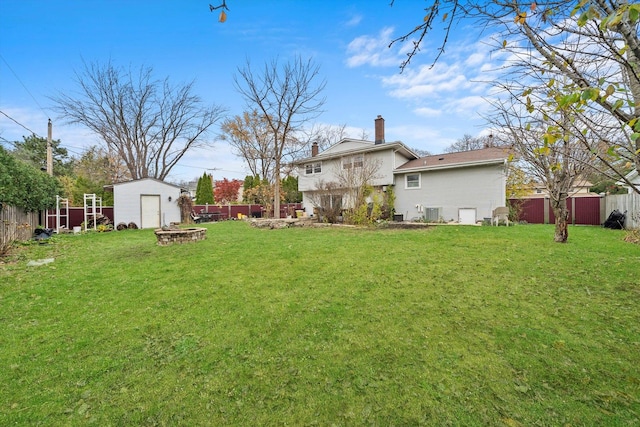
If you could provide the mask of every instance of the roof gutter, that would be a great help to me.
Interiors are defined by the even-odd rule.
[[[428,166],[424,166],[409,168],[404,168],[396,169],[392,172],[395,174],[399,174],[409,172],[413,172],[424,171],[426,172],[436,170],[441,170],[459,168],[488,165],[495,164],[506,164],[507,159],[492,159],[488,160],[460,163],[453,163],[445,165]]]

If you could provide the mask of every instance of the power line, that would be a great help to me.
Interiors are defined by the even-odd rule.
[[[31,133],[32,134],[38,137],[43,138],[35,132],[30,129],[7,114],[1,110],[0,111],[1,115],[2,114],[15,123]]]
[[[44,139],[46,139],[13,118],[1,110],[0,109],[0,113],[5,116],[12,121],[23,128],[28,131],[33,135],[39,138]],[[81,156],[83,154],[82,153],[75,150],[74,149],[66,148],[67,151],[74,154]],[[0,139],[4,140],[4,141],[9,143],[16,147],[16,146],[15,142],[8,141],[8,140],[3,137],[0,137]]]
[[[6,138],[0,136],[0,140],[7,143],[12,145],[15,148],[17,148],[17,146],[16,142],[7,140]]]
[[[0,58],[5,64],[14,76],[18,81],[33,100],[43,113],[48,116],[48,114],[29,90],[9,64],[4,57],[0,54]]]

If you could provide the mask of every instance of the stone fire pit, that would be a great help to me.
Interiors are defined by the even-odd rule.
[[[157,244],[163,246],[193,242],[206,239],[206,233],[207,229],[198,227],[199,228],[173,228],[166,230],[160,229],[156,229],[155,234],[157,238]]]

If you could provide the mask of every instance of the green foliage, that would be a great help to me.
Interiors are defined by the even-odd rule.
[[[396,198],[395,193],[395,187],[396,186],[392,185],[387,186],[387,190],[384,194],[384,198],[382,212],[382,219],[392,219],[395,213],[395,202]]]
[[[61,188],[59,182],[56,178],[50,176],[44,172],[17,159],[7,152],[4,148],[0,147],[0,204],[4,204],[22,208],[28,212],[44,210],[55,206],[56,195],[60,193]]]
[[[23,137],[23,141],[14,141],[15,148],[12,153],[16,158],[25,162],[37,169],[46,168],[47,150],[47,139],[32,135],[28,137]],[[60,146],[61,140],[52,140],[52,149],[53,171],[54,176],[68,175],[72,173],[73,161],[69,158],[67,149]]]
[[[354,208],[350,209],[345,212],[344,217],[345,222],[349,224],[362,226],[366,226],[371,224],[369,213],[369,210],[367,204],[363,203]]]
[[[263,203],[263,199],[266,193],[265,190],[270,187],[268,181],[265,179],[261,179],[259,175],[251,176],[252,175],[247,175],[244,180],[243,187],[243,200],[247,203]]]
[[[206,173],[205,172],[198,182],[196,192],[196,203],[201,205],[206,204],[213,204],[215,203],[213,187],[212,180],[212,176]]]
[[[302,202],[302,193],[298,191],[298,178],[293,176],[288,176],[282,180],[281,187],[281,191],[284,198],[284,203],[298,203]]]
[[[363,200],[354,208],[350,209],[345,212],[345,222],[349,224],[364,226],[368,226],[372,225],[382,218],[383,214],[384,206],[383,204],[384,198],[380,193],[373,191],[373,187],[367,185],[364,189],[363,193],[367,198]]]
[[[88,178],[83,176],[78,176],[73,182],[72,193],[67,195],[72,201],[72,206],[83,206],[84,202],[84,194],[94,194],[102,199],[102,206],[113,206],[113,191],[104,191],[104,184],[92,181]]]
[[[624,187],[616,185],[614,181],[609,179],[605,179],[596,183],[591,187],[589,191],[598,194],[602,193],[615,194],[627,194],[628,190]]]

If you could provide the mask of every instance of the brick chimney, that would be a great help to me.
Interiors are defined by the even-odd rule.
[[[381,144],[385,142],[384,129],[384,120],[381,115],[378,115],[376,119],[374,120],[375,126],[375,141],[374,139],[375,144]]]
[[[311,156],[314,157],[318,155],[319,149],[318,144],[317,142],[313,142],[311,150]]]

